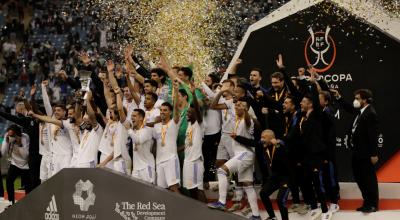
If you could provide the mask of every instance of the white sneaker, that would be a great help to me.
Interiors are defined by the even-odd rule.
[[[295,203],[291,205],[288,209],[288,213],[293,213],[297,212],[298,208],[299,210],[300,204],[297,204]]]
[[[247,217],[252,211],[249,205],[246,206],[240,211],[243,216]]]
[[[240,201],[238,202],[234,202],[232,206],[226,211],[230,212],[234,212],[238,211],[241,207],[241,202]]]
[[[298,214],[303,215],[307,214],[309,210],[309,208],[306,204],[303,204],[299,205],[299,206],[296,211]]]
[[[310,211],[310,220],[316,220],[321,216],[322,212],[322,210],[317,208],[318,209],[314,209]]]
[[[340,208],[338,204],[331,203],[329,207],[329,212],[333,213],[331,214],[338,212]]]
[[[325,213],[322,213],[322,215],[321,220],[331,220],[333,214],[331,214],[333,213],[329,211]]]

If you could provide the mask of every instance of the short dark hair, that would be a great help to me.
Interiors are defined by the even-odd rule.
[[[306,94],[305,94],[303,98],[304,98],[308,99],[312,104],[313,102],[313,98],[312,94],[308,93]]]
[[[322,91],[318,94],[323,95],[324,99],[329,103],[331,102],[331,96],[329,92],[327,91]]]
[[[153,87],[157,88],[158,86],[157,82],[156,81],[151,79],[148,79],[144,81],[144,84],[148,83],[149,84]]]
[[[290,102],[294,105],[296,105],[296,101],[297,101],[296,97],[291,95],[289,95],[285,97],[285,101],[286,99],[290,100]]]
[[[354,92],[354,95],[360,95],[361,99],[366,100],[369,104],[373,102],[373,95],[371,90],[367,89],[359,89]]]
[[[165,102],[161,104],[161,106],[165,106],[169,108],[170,111],[173,111],[173,107],[169,102]]]
[[[242,97],[240,98],[236,101],[245,102],[246,102],[248,110],[250,108],[249,99],[246,97]]]
[[[228,79],[237,78],[239,78],[237,74],[234,74],[228,73]]]
[[[262,73],[263,73],[261,69],[259,68],[252,68],[251,71],[256,71],[260,74],[258,75],[262,77]]]
[[[218,75],[213,73],[209,74],[208,77],[210,77],[212,82],[212,84],[218,83],[220,80]]]
[[[243,89],[245,93],[247,92],[247,88],[245,84],[237,84],[236,87],[239,88]]]
[[[283,81],[284,79],[284,75],[280,72],[273,72],[275,73],[271,74],[270,78],[273,79],[271,78],[275,78],[279,80],[279,81]]]
[[[7,131],[11,131],[10,130],[14,131],[17,136],[20,137],[22,136],[22,132],[20,127],[18,125],[14,124],[10,125],[7,129]]]
[[[188,95],[188,94],[185,89],[179,89],[179,93],[183,96],[186,96],[187,97],[186,99],[187,101],[189,96]]]
[[[193,71],[188,67],[182,67],[178,70],[181,71],[185,74],[183,75],[185,75],[189,77],[189,79],[191,79],[193,75]]]
[[[134,109],[134,112],[137,112],[140,116],[144,118],[145,117],[145,113],[144,110],[140,109]]]
[[[64,109],[62,110],[67,111],[66,106],[64,104],[58,103],[54,105],[54,108],[58,107]]]
[[[155,102],[159,99],[158,98],[157,94],[156,94],[152,92],[149,93],[145,95],[150,95],[153,101]]]
[[[235,86],[234,82],[230,79],[225,79],[222,83],[222,84],[226,83],[230,83],[230,86]]]
[[[166,73],[163,69],[159,68],[154,68],[152,69],[151,69],[150,73],[156,73],[158,76],[159,77],[161,78],[161,83],[164,84],[166,80]]]

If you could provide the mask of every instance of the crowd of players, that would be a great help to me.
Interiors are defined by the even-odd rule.
[[[1,151],[10,158],[11,163],[7,179],[7,189],[10,201],[14,203],[14,180],[21,174],[27,193],[42,182],[50,178],[64,168],[108,168],[178,193],[183,193],[201,201],[208,202],[203,190],[209,188],[209,182],[218,180],[219,201],[207,204],[211,208],[234,212],[241,210],[245,214],[251,214],[251,219],[261,219],[254,184],[255,180],[262,181],[260,196],[270,219],[276,219],[269,196],[278,189],[277,200],[282,219],[288,219],[287,200],[290,192],[292,196],[292,205],[289,211],[303,214],[310,212],[311,219],[329,219],[338,211],[339,189],[335,167],[335,131],[333,110],[329,107],[334,99],[345,105],[344,100],[336,90],[330,90],[327,84],[312,67],[298,69],[298,76],[290,77],[286,72],[281,54],[276,61],[278,71],[270,75],[271,88],[266,88],[261,85],[263,75],[262,70],[255,68],[251,70],[249,80],[240,77],[235,73],[242,60],[237,60],[233,68],[227,70],[227,79],[221,80],[219,75],[210,73],[201,84],[195,85],[193,71],[187,67],[171,67],[161,49],[158,67],[147,71],[135,58],[132,47],[127,47],[121,62],[110,60],[102,66],[86,53],[81,52],[79,70],[75,68],[73,77],[60,70],[56,75],[74,89],[73,98],[66,103],[52,103],[47,95],[48,80],[43,80],[40,85],[33,85],[30,92],[30,98],[20,97],[15,108],[16,115],[0,111],[0,116],[15,123],[7,129]],[[366,106],[373,95],[367,90],[357,90],[355,94],[358,108]],[[231,207],[226,206],[227,197],[230,179],[235,182],[233,202]],[[38,88],[42,90],[43,104],[35,99]],[[300,190],[304,201],[300,201]],[[248,202],[242,206],[245,197]],[[85,73],[91,75],[86,80]]]

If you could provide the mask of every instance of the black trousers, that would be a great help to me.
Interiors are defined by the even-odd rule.
[[[326,202],[326,197],[325,193],[326,193],[323,183],[322,178],[322,173],[321,168],[323,162],[318,159],[313,158],[313,159],[310,158],[304,162],[305,175],[304,178],[304,193],[303,191],[304,196],[311,206],[311,209],[315,209],[318,208],[317,201],[321,204],[322,213],[326,213],[328,210]]]
[[[326,191],[326,195],[328,200],[332,203],[333,203],[337,204],[339,199],[340,195],[339,196],[340,189],[337,176],[335,164],[331,161],[324,161],[323,165],[322,166],[322,174],[324,187]]]
[[[205,135],[202,147],[202,151],[204,159],[204,174],[203,181],[205,182],[214,181],[215,179],[215,174],[214,172],[215,168],[215,164],[218,146],[220,141],[221,135],[220,131],[218,133],[211,135]]]
[[[378,208],[379,199],[379,195],[377,178],[375,170],[375,166],[371,162],[370,158],[361,158],[354,154],[353,154],[352,158],[352,162],[353,174],[356,182],[361,192],[364,201],[363,203],[363,207],[370,207],[372,206]]]
[[[271,217],[275,217],[275,216],[271,201],[269,197],[272,193],[278,190],[277,200],[282,220],[288,220],[288,211],[286,206],[287,200],[289,194],[288,181],[287,182],[288,177],[281,176],[272,174],[268,180],[264,183],[260,192],[260,196],[264,206],[270,218]]]
[[[299,194],[301,189],[303,194],[303,198],[305,203],[308,203],[306,196],[304,194],[304,177],[305,173],[303,165],[295,160],[290,160],[290,162],[289,166],[290,172],[289,186],[291,193],[292,197],[292,201],[295,205],[300,203],[300,198]]]
[[[28,163],[29,167],[29,180],[26,181],[29,181],[30,187],[28,188],[25,187],[26,194],[27,193],[28,193],[41,184],[40,175],[40,171],[41,157],[43,157],[39,154],[34,154],[36,155],[29,155]]]
[[[25,183],[25,190],[27,191],[31,191],[31,185],[29,171],[28,169],[21,169],[11,164],[9,168],[8,173],[6,179],[6,187],[8,195],[8,200],[12,202],[13,203],[15,203],[15,194],[14,196],[15,191],[14,187],[14,183],[18,176],[21,176],[21,181]]]

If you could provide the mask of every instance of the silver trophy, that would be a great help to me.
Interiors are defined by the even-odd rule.
[[[78,73],[80,74],[80,79],[79,79],[81,83],[81,91],[84,92],[88,92],[90,89],[91,77],[91,71],[82,70]],[[85,93],[84,98],[85,101],[87,98],[87,93]]]

